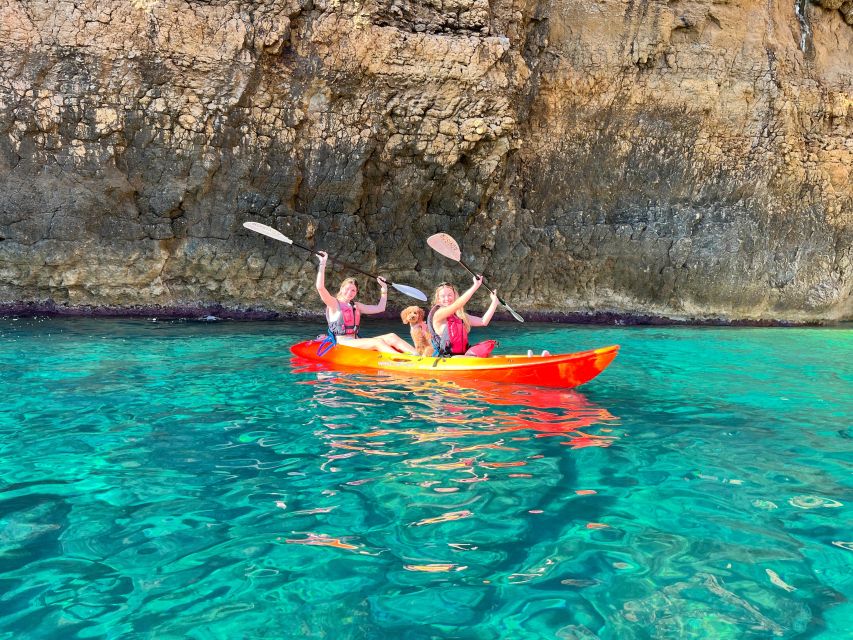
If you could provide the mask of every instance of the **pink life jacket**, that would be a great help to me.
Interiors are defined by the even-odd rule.
[[[337,336],[343,335],[354,337],[358,337],[358,327],[360,320],[360,313],[353,305],[339,301],[338,302],[340,314],[334,322],[329,319],[329,313],[327,307],[326,314],[330,334]]]
[[[462,319],[454,314],[447,318],[445,328],[440,335],[435,331],[433,323],[433,318],[435,311],[440,307],[434,306],[431,310],[428,317],[427,324],[436,356],[451,355],[461,355],[465,353],[468,348],[468,332]]]

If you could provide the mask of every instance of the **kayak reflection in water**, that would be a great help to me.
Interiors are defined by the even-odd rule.
[[[361,314],[376,314],[385,311],[387,300],[387,283],[382,277],[376,278],[382,292],[379,301],[376,305],[367,305],[354,301],[359,291],[358,284],[355,278],[347,278],[341,283],[337,296],[332,296],[325,287],[325,271],[329,254],[320,250],[316,287],[326,307],[325,313],[328,323],[330,335],[334,336],[336,341],[347,346],[393,354],[402,352],[418,355],[414,347],[392,332],[374,338],[358,338],[358,332]]]
[[[433,344],[439,355],[463,355],[469,349],[468,337],[471,327],[484,327],[490,323],[498,304],[497,292],[490,293],[491,303],[482,317],[467,314],[463,308],[483,282],[483,276],[473,277],[473,285],[460,295],[453,284],[445,282],[439,284],[434,293],[433,306],[428,317],[427,324]]]

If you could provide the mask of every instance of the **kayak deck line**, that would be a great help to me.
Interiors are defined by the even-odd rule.
[[[514,368],[530,366],[539,366],[544,363],[562,362],[567,360],[608,353],[619,348],[616,344],[608,347],[567,354],[554,354],[550,356],[529,356],[522,354],[509,354],[485,358],[466,356],[438,357],[432,356],[412,356],[407,358],[394,356],[377,362],[377,366],[398,366],[431,364],[437,361],[441,364],[452,368],[467,369],[473,365],[479,368],[503,368],[508,366]],[[498,361],[493,364],[487,361]]]
[[[316,339],[297,343],[291,347],[291,352],[299,358],[328,365],[335,368],[370,369],[434,377],[454,377],[565,388],[571,388],[587,382],[602,372],[617,355],[620,346],[614,345],[573,353],[531,356],[520,354],[491,356],[486,358],[469,356],[440,357],[403,354],[389,354],[337,344],[320,355],[318,349],[323,340]]]

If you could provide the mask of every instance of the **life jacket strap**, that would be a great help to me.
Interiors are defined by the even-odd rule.
[[[330,331],[329,332],[319,346],[316,354],[320,357],[322,357],[331,349],[337,344],[337,340],[335,334]]]

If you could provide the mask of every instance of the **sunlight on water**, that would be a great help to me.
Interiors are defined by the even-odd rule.
[[[148,637],[471,638],[841,638],[853,625],[853,520],[851,514],[853,331],[844,329],[613,328],[525,324],[489,327],[505,353],[548,348],[553,354],[621,343],[620,355],[600,377],[576,391],[339,372],[291,361],[288,345],[317,333],[316,325],[292,323],[222,323],[0,319],[0,393],[0,638]]]

